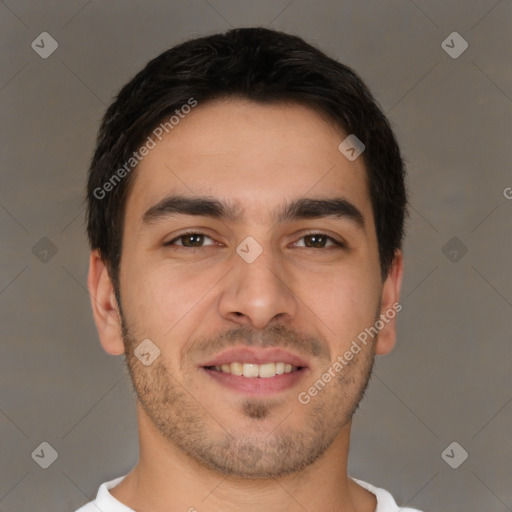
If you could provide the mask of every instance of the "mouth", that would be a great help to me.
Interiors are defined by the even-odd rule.
[[[296,385],[298,381],[302,379],[309,369],[305,360],[294,354],[280,349],[256,349],[246,347],[237,349],[232,349],[221,354],[214,359],[199,367],[216,382],[225,387],[240,393],[256,396],[266,395],[286,390]]]

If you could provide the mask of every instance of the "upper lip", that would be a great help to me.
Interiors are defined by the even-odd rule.
[[[285,350],[277,348],[270,348],[266,349],[260,348],[239,347],[227,350],[219,354],[213,359],[201,364],[202,367],[209,366],[220,366],[223,364],[229,364],[233,362],[256,364],[262,364],[272,362],[284,362],[299,367],[306,367],[308,366],[305,360],[297,355]]]

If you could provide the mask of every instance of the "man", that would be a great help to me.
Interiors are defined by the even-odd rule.
[[[367,387],[375,356],[392,351],[402,276],[402,245],[406,198],[403,164],[394,134],[366,87],[352,71],[296,37],[262,28],[237,30],[185,42],[155,58],[125,86],[104,116],[89,174],[87,225],[92,250],[88,283],[101,344],[108,354],[124,354],[136,395],[140,443],[138,463],[129,474],[101,485],[96,500],[81,508],[79,512],[280,511],[392,512],[400,510],[389,492],[347,475],[351,419]]]

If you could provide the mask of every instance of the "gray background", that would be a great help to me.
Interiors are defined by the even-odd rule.
[[[393,123],[408,166],[411,209],[405,252],[406,268],[397,346],[392,355],[378,359],[369,389],[354,422],[349,474],[390,490],[400,503],[430,511],[475,511],[498,512],[512,510],[512,361],[510,320],[512,311],[512,202],[503,193],[512,183],[510,161],[512,106],[511,39],[512,2],[490,0],[454,1],[433,0],[360,1],[248,1],[216,0],[180,1],[8,1],[0,3],[1,59],[0,98],[2,141],[0,203],[0,306],[2,351],[0,511],[71,511],[95,496],[99,483],[127,473],[137,460],[137,438],[134,401],[122,358],[106,355],[99,345],[86,288],[88,248],[84,232],[84,190],[86,171],[101,116],[114,95],[149,59],[186,38],[227,30],[231,27],[264,25],[297,34],[353,68],[363,77]],[[60,46],[48,59],[41,58],[30,46],[43,30],[49,32]],[[40,468],[30,454],[45,440],[58,452],[58,459],[47,469]],[[440,44],[455,30],[470,44],[459,58],[451,58]],[[452,469],[440,455],[455,440],[470,456],[458,469]],[[449,453],[453,462],[461,459],[460,447]]]

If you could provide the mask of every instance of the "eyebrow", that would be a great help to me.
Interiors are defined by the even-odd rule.
[[[145,212],[142,218],[142,227],[154,224],[168,217],[179,215],[204,216],[236,223],[244,220],[244,210],[236,204],[204,196],[197,196],[191,197],[180,195],[172,195],[164,198]],[[288,221],[329,217],[342,218],[349,220],[359,229],[364,230],[365,224],[364,216],[358,208],[343,197],[336,197],[332,198],[300,198],[293,201],[288,201],[271,213],[271,219],[277,223],[283,223]]]

